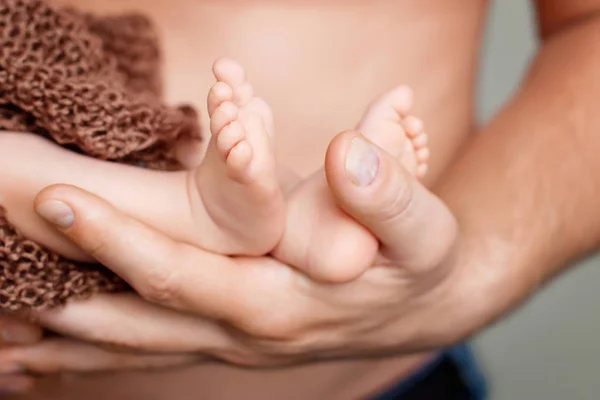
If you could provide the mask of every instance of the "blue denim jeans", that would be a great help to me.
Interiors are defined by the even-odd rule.
[[[410,377],[401,381],[384,392],[372,398],[371,400],[420,400],[486,400],[488,392],[487,383],[471,349],[465,343],[443,351],[429,363],[423,367]]]

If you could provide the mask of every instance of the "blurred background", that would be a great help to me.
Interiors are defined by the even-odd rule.
[[[492,400],[549,399],[589,400],[600,399],[600,255],[581,263],[547,287],[514,314],[478,336],[474,342],[479,358],[491,381]],[[518,0],[497,0],[492,2],[480,73],[478,116],[481,122],[486,121],[511,94],[518,84],[536,47],[534,17],[528,1]]]

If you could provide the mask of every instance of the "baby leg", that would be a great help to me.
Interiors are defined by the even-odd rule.
[[[6,209],[9,221],[25,236],[73,260],[82,261],[91,261],[89,257],[59,234],[35,213],[33,206],[35,197],[43,188],[58,183],[75,185],[102,197],[127,214],[161,230],[173,238],[193,243],[196,238],[196,227],[192,219],[187,193],[187,174],[183,172],[170,173],[153,171],[101,161],[74,153],[62,148],[47,140],[33,134],[1,132],[0,137],[0,168],[2,175],[0,182],[0,204]]]

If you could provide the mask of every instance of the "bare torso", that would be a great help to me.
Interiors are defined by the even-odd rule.
[[[325,148],[332,137],[341,130],[353,128],[368,103],[380,93],[402,82],[411,85],[416,93],[415,114],[424,120],[431,139],[431,171],[427,179],[430,184],[442,172],[473,128],[474,88],[479,44],[486,8],[486,1],[436,0],[328,0],[253,0],[61,0],[59,2],[102,13],[134,10],[143,12],[152,17],[160,29],[165,53],[166,96],[170,102],[191,102],[200,108],[206,125],[205,96],[212,83],[211,64],[219,56],[228,55],[238,60],[245,66],[258,94],[272,106],[276,118],[277,154],[281,162],[304,175],[322,165]],[[55,379],[47,379],[33,398],[78,399],[82,398],[187,399],[227,399],[248,398],[327,399],[363,397],[410,373],[426,360],[427,355],[372,361],[337,362],[291,369],[255,372],[222,366],[201,366],[165,373],[141,373],[69,380],[69,384],[57,385]]]

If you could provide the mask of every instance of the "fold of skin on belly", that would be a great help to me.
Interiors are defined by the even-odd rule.
[[[465,3],[461,0],[426,0],[318,1],[170,0],[61,0],[54,2],[72,5],[96,12],[142,11],[152,17],[162,31],[165,56],[166,95],[169,101],[191,101],[203,111],[203,126],[207,126],[205,95],[212,84],[211,65],[218,56],[227,55],[237,59],[245,66],[257,93],[271,105],[275,113],[277,154],[281,162],[304,176],[321,166],[327,144],[337,132],[354,127],[368,103],[379,94],[401,83],[413,86],[416,98],[414,113],[425,121],[431,148],[431,170],[424,183],[431,184],[451,160],[472,129],[474,81],[480,36],[486,4],[484,0]],[[71,379],[46,378],[38,390],[26,398],[63,399],[97,398],[190,399],[202,398],[223,400],[240,398],[341,399],[361,397],[408,375],[428,359],[427,355],[375,360],[356,360],[257,372],[220,365],[206,365],[159,373],[128,373]]]

